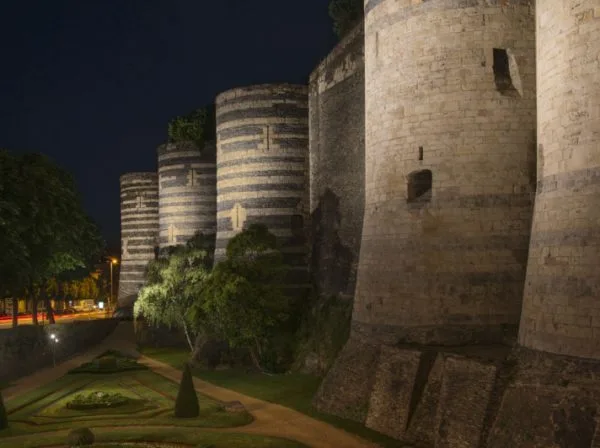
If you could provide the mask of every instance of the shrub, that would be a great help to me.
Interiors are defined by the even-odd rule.
[[[78,394],[71,401],[67,403],[66,407],[70,409],[80,410],[97,409],[120,406],[129,403],[130,399],[118,393],[108,393],[95,391],[87,394]]]
[[[4,429],[8,427],[8,419],[1,392],[0,393],[0,430]]]
[[[187,362],[184,367],[183,374],[175,405],[175,411],[174,413],[176,418],[191,418],[198,417],[199,413],[199,407],[197,395],[194,386],[189,364]]]
[[[105,356],[98,359],[99,364],[99,368],[102,370],[109,370],[116,369],[117,365],[117,359],[113,356]]]
[[[71,431],[68,436],[67,443],[68,447],[77,447],[89,445],[93,444],[95,440],[94,434],[92,432],[89,428],[79,428]]]

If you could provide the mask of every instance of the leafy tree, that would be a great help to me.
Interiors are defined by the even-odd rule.
[[[199,416],[199,407],[198,398],[194,387],[193,380],[189,364],[185,362],[182,378],[176,399],[174,414],[176,418],[194,418]]]
[[[204,134],[207,118],[207,112],[204,108],[200,108],[187,115],[176,117],[169,122],[168,127],[168,135],[171,142],[190,141],[195,142],[201,149],[204,142]]]
[[[202,237],[197,237],[185,246],[176,246],[167,257],[151,261],[147,268],[147,284],[140,291],[134,306],[134,314],[136,318],[142,316],[151,326],[158,326],[162,325],[179,328],[184,331],[190,350],[194,350],[194,338],[192,333],[195,327],[191,311],[192,306],[199,297],[210,271],[212,263],[212,258],[208,250],[195,244],[199,241],[203,241]]]
[[[331,0],[329,6],[329,14],[333,21],[334,31],[339,38],[343,37],[347,33],[362,19],[364,13],[363,0]]]
[[[289,298],[283,293],[282,287],[285,271],[281,253],[277,248],[276,237],[263,225],[254,224],[233,238],[229,243],[227,249],[227,258],[215,266],[201,291],[202,299],[194,303],[194,314],[197,323],[208,326],[227,340],[232,347],[242,347],[247,348],[256,367],[264,371],[260,361],[265,355],[265,347],[274,335],[274,329],[289,318],[290,306]]]
[[[33,301],[34,320],[37,324],[37,295],[35,291],[39,289],[48,309],[50,322],[54,322],[47,291],[48,281],[53,277],[86,265],[91,260],[102,245],[98,230],[82,209],[80,200],[72,177],[46,157],[39,154],[27,154],[17,157],[3,151],[0,157],[2,171],[1,187],[3,202],[0,221],[0,232],[8,250],[0,255],[0,272],[4,278],[10,278],[8,289],[14,299],[27,292]],[[17,302],[13,299],[13,325],[17,324]],[[12,272],[15,276],[6,276]]]

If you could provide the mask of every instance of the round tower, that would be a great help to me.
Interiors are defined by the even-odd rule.
[[[278,239],[287,262],[294,267],[290,274],[292,283],[304,285],[307,281],[307,243],[305,232],[309,203],[308,176],[308,87],[301,85],[277,84],[273,85],[259,85],[233,89],[220,94],[216,99],[217,145],[217,232],[215,257],[217,261],[225,256],[227,242],[249,224],[264,223]]]
[[[485,0],[432,0],[424,2],[389,0],[366,0],[365,5],[365,143],[366,189],[364,222],[353,317],[353,336],[375,336],[383,342],[451,345],[469,343],[493,343],[516,337],[525,274],[535,180],[535,65],[533,0],[509,0],[492,4]]]
[[[214,142],[207,142],[202,150],[193,142],[164,143],[158,149],[159,211],[159,243],[161,249],[170,246],[185,243],[198,232],[208,235],[215,235],[216,231],[216,155]]]
[[[155,250],[158,244],[158,179],[156,173],[148,172],[123,174],[120,178],[121,216],[121,262],[119,283],[118,302],[119,306],[131,306],[135,301],[139,290],[144,283],[145,270],[149,261],[155,259]]]
[[[519,338],[519,342],[526,347],[558,354],[600,359],[600,209],[600,82],[598,63],[600,56],[600,11],[596,0],[583,0],[573,4],[564,0],[538,1],[536,12],[537,17],[538,171],[539,175]]]

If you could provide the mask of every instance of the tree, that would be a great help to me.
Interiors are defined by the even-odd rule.
[[[176,399],[174,414],[176,418],[194,418],[199,416],[199,405],[197,395],[194,386],[191,371],[188,363],[185,363],[182,378]]]
[[[233,238],[227,246],[227,258],[215,266],[204,286],[201,300],[194,303],[194,314],[197,323],[208,326],[228,341],[231,346],[247,348],[254,364],[259,370],[264,371],[261,361],[265,353],[265,348],[276,327],[289,318],[290,300],[283,292],[282,287],[285,271],[281,253],[277,248],[276,237],[263,225],[254,224]]]
[[[147,268],[147,284],[140,291],[134,306],[134,314],[136,318],[143,317],[150,325],[155,326],[165,325],[171,328],[175,327],[183,330],[191,352],[194,348],[192,333],[195,327],[191,313],[192,305],[199,298],[205,282],[209,274],[212,263],[212,257],[208,250],[196,245],[199,241],[204,241],[202,237],[198,237],[186,245],[174,247],[168,257],[151,261]]]
[[[170,142],[192,141],[202,148],[204,141],[204,131],[206,126],[207,116],[207,112],[204,108],[200,108],[187,115],[176,117],[169,122],[168,127],[168,134]]]
[[[55,322],[47,292],[49,280],[53,277],[86,265],[95,256],[102,244],[97,227],[84,212],[73,180],[70,174],[58,167],[48,158],[39,154],[27,154],[17,157],[3,151],[0,155],[2,204],[0,214],[0,230],[2,247],[8,248],[0,257],[0,272],[3,278],[9,278],[8,290],[14,299],[27,292],[33,301],[34,320],[37,324],[37,295],[33,292],[39,289],[49,314],[49,322]],[[17,302],[13,299],[13,325],[17,324]]]
[[[331,0],[329,7],[329,14],[333,21],[334,31],[339,38],[341,38],[355,26],[362,18],[364,14],[363,0]]]

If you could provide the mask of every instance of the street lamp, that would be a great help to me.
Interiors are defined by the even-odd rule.
[[[113,266],[114,264],[118,264],[118,260],[116,258],[108,257],[107,258],[107,259],[110,264],[110,299],[108,309],[110,312],[110,308],[113,302]]]
[[[51,334],[50,336],[52,347],[53,362],[53,366],[56,367],[56,345],[59,341],[59,340],[55,334]]]

